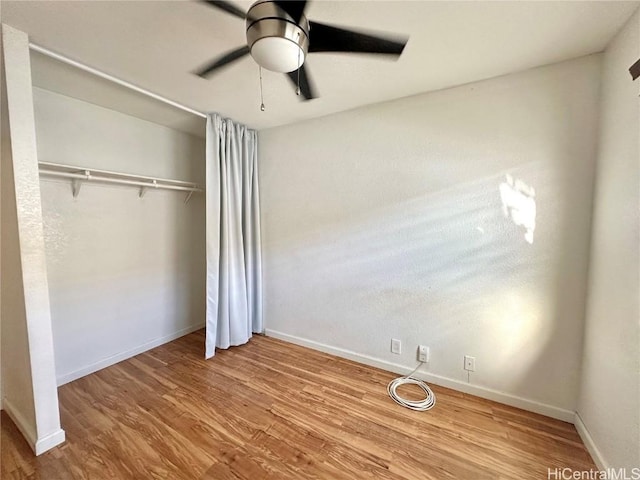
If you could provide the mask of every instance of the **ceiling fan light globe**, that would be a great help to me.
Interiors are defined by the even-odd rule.
[[[255,42],[251,48],[251,55],[258,64],[264,68],[275,72],[286,73],[297,70],[304,62],[305,56],[304,51],[295,43],[289,40],[279,37],[266,37]]]

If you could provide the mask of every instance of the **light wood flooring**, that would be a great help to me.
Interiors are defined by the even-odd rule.
[[[432,387],[437,397],[437,407],[427,412],[414,412],[396,405],[386,394],[386,384],[397,375],[266,337],[256,336],[246,345],[217,353],[213,360],[204,361],[204,332],[196,332],[59,388],[62,425],[67,435],[66,443],[36,458],[7,415],[2,411],[1,440],[1,479],[21,478],[51,480],[76,479],[243,479],[250,480],[273,479],[547,479],[547,468],[566,467],[581,470],[595,468],[573,425],[440,387]]]

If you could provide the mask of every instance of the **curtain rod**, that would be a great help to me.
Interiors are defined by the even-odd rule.
[[[178,103],[167,98],[149,91],[145,89],[106,73],[102,71],[72,59],[31,42],[29,44],[30,49],[49,57],[60,61],[107,80],[125,87],[174,107],[203,118],[208,116],[204,113],[193,109]]]

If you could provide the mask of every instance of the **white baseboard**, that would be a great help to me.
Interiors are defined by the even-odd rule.
[[[575,412],[571,411],[488,388],[429,373],[420,373],[416,376],[430,383],[498,402],[504,404],[564,421],[573,423],[575,418]],[[265,335],[280,339],[291,343],[317,350],[368,365],[396,373],[405,375],[411,372],[412,368],[389,362],[348,350],[335,347],[265,328]]]
[[[38,439],[35,444],[35,447],[32,447],[34,451],[36,456],[40,455],[45,452],[56,446],[62,444],[65,440],[65,431],[59,428],[57,431]]]
[[[153,340],[129,350],[119,353],[69,373],[61,375],[57,379],[58,386],[60,386],[115,364],[144,352],[156,347],[164,344],[203,328],[206,325],[202,324],[194,325],[184,328],[173,333]]]
[[[62,443],[65,441],[65,434],[64,430],[60,429],[52,433],[41,438],[38,438],[35,430],[10,400],[3,398],[3,409],[8,415],[20,431],[31,448],[37,456]]]
[[[35,452],[36,435],[35,426],[30,426],[28,421],[25,418],[9,399],[5,398],[3,400],[3,409],[8,415],[27,441],[31,447]]]
[[[599,470],[606,470],[611,467],[606,461],[598,448],[578,412],[575,412],[574,424],[578,433]]]

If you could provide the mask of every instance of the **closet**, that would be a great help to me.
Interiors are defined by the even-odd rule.
[[[33,92],[47,272],[54,343],[57,384],[63,384],[203,327],[205,316],[205,201],[203,194],[205,181],[205,119],[197,112],[181,109],[106,78],[32,45]]]

